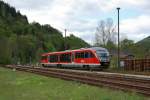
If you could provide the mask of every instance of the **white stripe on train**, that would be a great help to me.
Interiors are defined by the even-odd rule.
[[[85,64],[85,66],[94,67],[100,67],[102,65],[100,64],[91,64],[87,63],[89,64],[85,63],[41,63],[42,65],[49,66],[55,66],[59,65],[67,67],[71,66],[72,67],[83,67]]]

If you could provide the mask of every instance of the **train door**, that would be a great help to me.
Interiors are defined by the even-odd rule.
[[[71,55],[71,62],[74,63],[75,56],[75,52],[72,52]]]

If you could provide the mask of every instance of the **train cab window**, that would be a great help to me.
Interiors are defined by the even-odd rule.
[[[94,56],[92,52],[85,52],[84,55],[85,58],[93,58]]]
[[[91,51],[89,56],[91,57],[89,58],[94,58],[94,55]]]
[[[50,55],[49,58],[49,62],[58,62],[58,55]]]
[[[61,54],[60,57],[60,61],[63,62],[71,62],[71,54]]]

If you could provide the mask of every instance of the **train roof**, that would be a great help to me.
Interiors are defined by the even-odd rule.
[[[88,49],[97,50],[95,51],[100,50],[106,50],[107,52],[107,49],[102,47],[92,47]]]
[[[89,48],[83,48],[72,50],[68,50],[55,52],[50,52],[42,54],[42,56],[53,53],[62,53],[67,52],[65,53],[74,51],[87,50],[92,50],[96,51],[101,50],[108,52],[106,48],[100,47],[91,47]]]

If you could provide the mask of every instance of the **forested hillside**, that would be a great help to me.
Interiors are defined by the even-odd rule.
[[[150,57],[150,36],[147,37],[143,39],[144,40],[139,41],[135,44],[137,49],[136,52],[140,55],[138,56],[145,57]]]
[[[18,62],[23,63],[23,64],[31,62],[33,63],[39,61],[40,57],[40,54],[44,52],[57,51],[61,51],[65,49],[65,42],[66,44],[66,48],[69,49],[73,49],[77,48],[86,47],[90,45],[81,39],[72,35],[66,38],[67,39],[63,38],[62,33],[58,30],[54,28],[49,25],[41,25],[38,23],[37,22],[29,23],[27,18],[26,16],[21,14],[20,12],[15,10],[15,8],[10,6],[10,5],[5,3],[2,1],[0,1],[0,64],[7,64],[14,63],[14,64]]]

